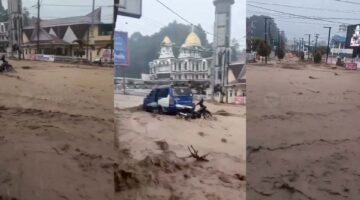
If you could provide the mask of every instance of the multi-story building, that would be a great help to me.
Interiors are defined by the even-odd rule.
[[[187,37],[184,44],[180,48],[180,52],[178,57],[174,57],[173,48],[176,48],[167,35],[161,43],[160,55],[158,59],[154,60],[149,63],[150,76],[152,80],[160,80],[183,81],[209,82],[210,74],[210,69],[212,58],[203,58],[201,54],[203,49],[200,38],[192,31]]]
[[[47,20],[40,20],[40,29],[38,34],[37,22],[31,25],[23,28],[23,42],[22,47],[26,59],[30,59],[35,54],[43,54],[70,57],[79,57],[93,61],[102,58],[103,63],[107,59],[111,62],[111,55],[110,51],[112,44],[111,36],[112,34],[112,24],[106,24],[101,22],[101,8],[100,8],[95,10],[95,11],[84,16],[62,18]],[[39,52],[36,52],[39,44]]]
[[[0,22],[0,52],[6,52],[6,50],[9,45],[8,30],[8,22]]]

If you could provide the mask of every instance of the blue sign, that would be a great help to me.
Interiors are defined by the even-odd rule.
[[[114,63],[116,67],[119,66],[128,66],[129,64],[128,38],[128,34],[125,32],[123,32],[115,31],[114,40]]]

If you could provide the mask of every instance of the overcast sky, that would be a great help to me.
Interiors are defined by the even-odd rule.
[[[92,0],[41,0],[41,19],[47,19],[58,18],[63,17],[78,16],[86,15],[92,11]],[[95,3],[97,9],[100,6],[104,6],[102,12],[102,17],[104,22],[112,23],[112,8],[109,6],[113,5],[113,0],[96,0]],[[38,0],[22,0],[24,7],[28,8],[32,16],[37,16],[37,9],[36,5]],[[7,7],[7,0],[2,0],[4,6]]]
[[[131,33],[139,31],[144,35],[152,34],[160,30],[160,28],[175,20],[182,23],[186,23],[178,17],[171,13],[154,0],[143,0],[143,17],[140,19],[136,19],[121,17],[118,28]],[[190,21],[195,24],[200,24],[208,32],[213,33],[213,27],[215,15],[215,9],[213,4],[213,0],[163,0],[161,1]],[[92,0],[41,0],[42,4],[41,11],[41,18],[46,19],[74,16],[80,16],[91,12]],[[241,48],[245,48],[245,36],[246,32],[245,28],[246,16],[245,0],[235,0],[235,3],[232,8],[232,38],[236,38],[241,44]],[[105,7],[113,4],[113,0],[96,0],[96,7],[104,5],[102,15],[103,21],[108,22],[112,21],[112,7]],[[36,16],[37,14],[37,9],[35,6],[38,0],[23,0],[23,6],[29,8],[31,15]],[[7,0],[2,0],[5,7],[7,6]],[[213,39],[211,35],[208,35],[208,40],[212,41]],[[54,6],[56,5],[74,5],[72,6]],[[78,8],[77,5],[83,6]]]
[[[120,17],[120,20],[118,20],[117,29],[127,31],[131,33],[138,31],[145,35],[152,34],[160,30],[160,28],[175,20],[187,24],[181,19],[173,14],[154,0],[143,0],[143,15],[141,19],[135,19],[124,17]],[[213,0],[161,0],[164,3],[188,20],[195,24],[200,24],[208,32],[213,33],[213,30],[215,18],[215,8],[213,4]],[[235,3],[232,8],[232,38],[236,38],[241,44],[241,48],[245,48],[246,20],[246,9],[245,0],[235,0]],[[208,34],[208,40],[212,42],[213,36]]]
[[[302,15],[325,18],[357,18],[357,20],[339,19],[326,19],[326,20],[351,24],[354,23],[360,23],[360,0],[352,0],[352,2],[358,2],[359,5],[342,2],[338,2],[337,0],[300,0],[302,1],[294,0],[273,0],[269,1],[263,0],[247,0],[247,15],[250,16],[256,14],[258,15],[265,14],[269,15],[274,18],[280,29],[285,31],[288,39],[292,41],[296,38],[306,38],[306,42],[308,36],[304,36],[304,34],[313,34],[312,39],[316,33],[320,34],[320,39],[327,42],[328,33],[328,29],[322,28],[325,26],[332,26],[332,35],[337,34],[345,36],[347,33],[339,31],[339,27],[340,23],[327,22],[314,20],[294,18],[294,16],[285,15],[280,13],[276,13],[276,12],[253,7],[252,5],[278,11],[292,13],[298,15]],[[270,5],[268,4],[273,4],[292,5],[290,6]],[[300,7],[304,7],[302,8],[295,8],[291,6]],[[305,7],[311,7],[309,8],[304,8]]]

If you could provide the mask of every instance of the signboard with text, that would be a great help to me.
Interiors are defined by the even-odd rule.
[[[140,18],[142,14],[142,0],[116,0],[116,2],[118,9],[118,15],[130,17],[136,18]]]
[[[235,104],[240,105],[246,105],[246,97],[244,96],[236,96],[235,99]]]
[[[335,48],[331,48],[331,53],[338,54],[353,54],[353,49],[345,49]]]
[[[357,63],[345,63],[345,68],[348,70],[357,70]]]
[[[30,59],[35,61],[39,61],[54,62],[55,60],[55,56],[53,55],[37,54],[31,54]]]
[[[126,32],[115,31],[114,42],[114,63],[116,67],[120,66],[122,67],[129,66],[129,57],[128,38],[128,33]]]
[[[352,25],[348,26],[347,30],[346,47],[347,48],[351,48],[360,47],[360,24],[356,25]]]

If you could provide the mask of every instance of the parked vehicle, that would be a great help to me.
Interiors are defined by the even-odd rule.
[[[183,106],[187,106],[193,108],[195,107],[193,101],[193,95],[190,88],[186,87],[166,86],[160,86],[152,90],[144,99],[143,104],[143,109],[150,112],[164,113],[175,114],[180,108],[181,110]]]

